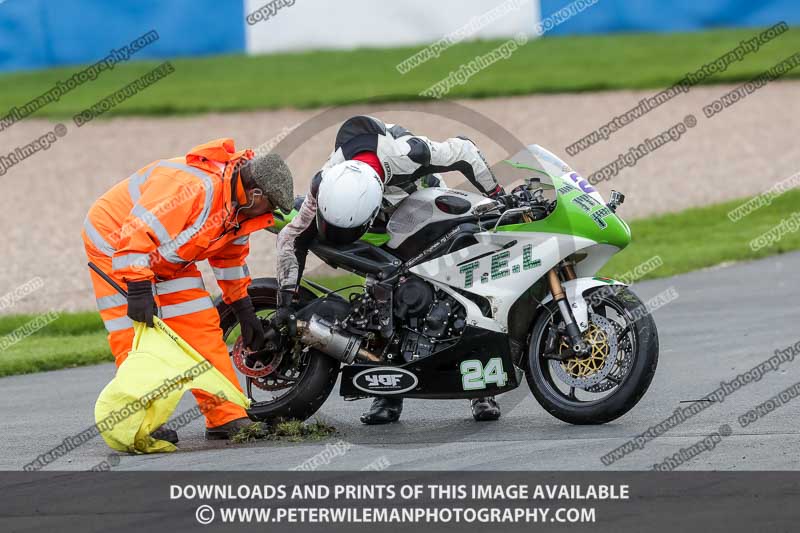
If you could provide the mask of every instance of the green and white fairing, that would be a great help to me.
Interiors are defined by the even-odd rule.
[[[583,331],[588,327],[588,310],[583,295],[590,288],[610,284],[622,284],[617,281],[592,277],[612,256],[627,246],[631,238],[629,226],[609,209],[598,191],[562,160],[538,145],[530,145],[505,163],[515,171],[514,182],[526,178],[538,178],[540,183],[534,186],[549,190],[557,199],[556,207],[548,217],[534,222],[501,225],[476,234],[477,244],[413,267],[411,271],[447,291],[468,309],[468,318],[473,325],[507,333],[508,314],[511,307],[524,293],[558,263],[570,255],[577,261],[575,268],[577,279],[565,282],[563,286],[579,328]],[[476,305],[452,288],[484,296],[491,304],[493,318],[484,317]]]
[[[559,262],[570,256],[576,261],[575,268],[577,279],[564,282],[563,286],[577,323],[582,332],[588,327],[588,310],[583,295],[587,290],[601,285],[622,284],[614,280],[594,277],[598,270],[615,254],[627,246],[631,238],[630,227],[608,207],[599,192],[586,180],[562,160],[538,145],[531,145],[503,163],[503,168],[498,170],[502,182],[518,184],[529,177],[538,180],[533,188],[541,187],[557,200],[554,210],[545,218],[537,221],[513,224],[500,224],[475,234],[477,244],[414,266],[409,270],[447,292],[467,309],[467,318],[472,326],[507,333],[509,309],[523,294]],[[455,193],[452,189],[426,188],[413,193],[401,203],[390,219],[386,234],[368,233],[361,240],[390,251],[415,234],[423,226],[436,221],[420,213],[440,195]],[[477,305],[458,291],[466,291],[485,297],[492,306],[492,317],[484,317]],[[458,195],[470,201],[473,211],[480,209],[493,201],[475,193],[458,191]],[[271,230],[277,232],[296,215],[294,210],[287,215],[276,215],[276,225]],[[548,296],[542,303],[547,303],[552,296]]]

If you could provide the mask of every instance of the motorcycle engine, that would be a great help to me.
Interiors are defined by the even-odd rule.
[[[438,290],[426,282],[418,278],[411,278],[400,283],[394,292],[394,304],[395,324],[397,332],[394,342],[398,346],[393,355],[398,355],[406,362],[429,356],[458,338],[466,326],[466,310],[454,299],[444,291]]]
[[[401,364],[432,355],[458,340],[466,327],[466,311],[460,303],[445,292],[437,289],[420,278],[409,277],[397,284],[393,291],[381,283],[368,283],[366,292],[351,297],[351,311],[342,324],[351,334],[358,335],[365,339],[365,347],[375,353],[384,353],[389,362]],[[392,320],[387,320],[387,315],[391,316]]]

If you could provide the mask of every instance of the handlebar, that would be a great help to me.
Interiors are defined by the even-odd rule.
[[[511,193],[480,205],[474,208],[473,213],[479,220],[487,214],[492,213],[492,218],[497,218],[491,231],[495,231],[505,219],[518,215],[527,215],[535,221],[546,217],[552,210],[555,204],[543,196],[541,188],[534,190],[524,186],[520,186]]]

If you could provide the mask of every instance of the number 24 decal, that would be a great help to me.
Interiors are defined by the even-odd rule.
[[[464,390],[472,390],[485,389],[488,384],[494,384],[498,387],[504,387],[507,381],[507,374],[503,369],[503,364],[501,358],[492,358],[484,366],[480,360],[466,360],[461,362],[460,367],[460,371],[462,375],[462,385]]]

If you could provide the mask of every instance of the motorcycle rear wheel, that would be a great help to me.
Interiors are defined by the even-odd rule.
[[[280,420],[306,420],[314,415],[328,398],[338,378],[340,363],[334,359],[310,348],[302,357],[300,373],[288,391],[273,400],[267,401],[253,401],[247,412],[251,419],[268,423]],[[260,280],[255,280],[248,291],[258,316],[269,316],[277,307],[277,292],[272,283],[259,283]],[[238,325],[238,320],[230,307],[220,302],[217,307],[220,317],[220,324],[224,336],[227,340]],[[301,304],[307,303],[310,295],[306,295]],[[246,382],[253,378],[241,376]]]

